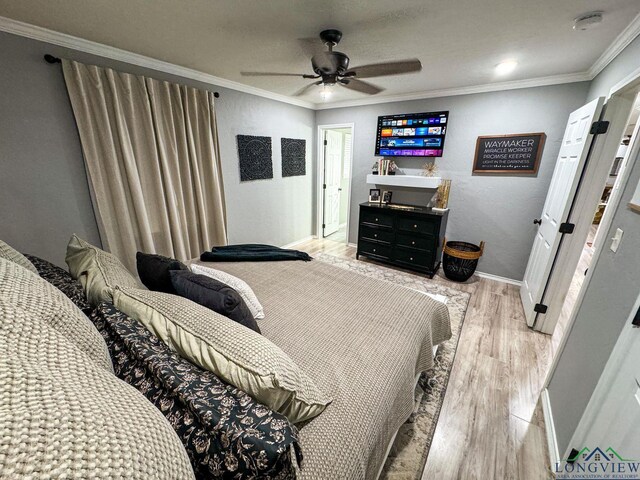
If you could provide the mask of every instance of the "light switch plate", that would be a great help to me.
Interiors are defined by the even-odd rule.
[[[617,228],[614,236],[611,243],[610,248],[613,252],[616,252],[618,248],[622,238],[623,232],[624,231],[619,228]]]

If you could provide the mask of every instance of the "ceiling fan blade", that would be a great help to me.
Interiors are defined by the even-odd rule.
[[[314,82],[305,86],[293,94],[293,96],[299,96],[303,95],[309,91],[309,90],[315,86],[322,84],[322,80],[316,82]]]
[[[362,93],[374,95],[385,90],[372,84],[364,81],[359,80],[355,78],[349,78],[348,81],[340,82],[339,83],[348,89]]]
[[[365,65],[352,68],[347,71],[347,75],[354,71],[357,78],[367,78],[403,74],[421,71],[422,67],[420,60],[416,59],[409,59],[400,61]]]
[[[285,76],[304,77],[305,74],[288,73],[268,72],[241,72],[239,73],[243,76]]]

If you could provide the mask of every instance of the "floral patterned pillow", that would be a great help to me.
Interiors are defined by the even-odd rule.
[[[25,256],[35,267],[41,277],[63,292],[79,309],[88,314],[91,309],[81,284],[71,276],[69,272],[43,259],[26,253]]]
[[[298,430],[286,418],[254,400],[244,392],[224,382],[212,373],[195,366],[174,352],[140,323],[124,314],[108,303],[101,303],[92,313],[90,317],[107,342],[116,375],[142,392],[166,417],[184,444],[198,478],[246,479],[253,478],[282,480],[295,478],[294,453],[298,464],[303,460],[298,441]]]

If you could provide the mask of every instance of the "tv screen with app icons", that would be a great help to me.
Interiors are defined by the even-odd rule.
[[[400,157],[442,157],[449,114],[448,110],[439,112],[402,114],[383,116],[378,117],[375,155],[379,156]]]

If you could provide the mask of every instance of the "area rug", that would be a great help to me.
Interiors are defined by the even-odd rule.
[[[380,279],[422,292],[446,304],[449,310],[452,332],[452,337],[438,347],[433,369],[422,374],[416,389],[416,407],[407,422],[401,426],[379,479],[392,480],[419,480],[424,469],[447,387],[470,294],[431,281],[423,276],[406,273],[367,262],[345,259],[322,253],[313,256],[318,260],[371,277]]]

